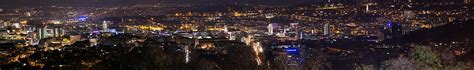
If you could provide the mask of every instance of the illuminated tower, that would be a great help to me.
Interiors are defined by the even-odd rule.
[[[273,28],[274,25],[272,24],[268,24],[267,28],[268,30],[268,35],[273,35],[274,33],[274,28],[273,30],[274,26]]]
[[[327,36],[330,35],[330,24],[329,23],[325,23],[323,27],[323,35]]]
[[[300,40],[304,38],[304,32],[302,31],[301,30],[298,34],[298,36]]]
[[[110,21],[103,21],[102,26],[101,28],[103,32],[108,32],[108,24],[112,22]]]
[[[370,12],[369,5],[370,4],[366,4],[366,12]]]

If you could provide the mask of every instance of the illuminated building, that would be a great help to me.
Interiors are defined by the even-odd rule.
[[[265,14],[265,18],[270,19],[276,17],[272,14]]]
[[[405,17],[407,21],[408,20],[414,18],[416,14],[412,11],[404,11],[404,15],[403,13],[404,19]]]
[[[101,28],[103,32],[108,32],[108,24],[111,24],[111,21],[103,21],[102,26]]]
[[[96,38],[91,38],[90,40],[89,38],[90,46],[94,46],[98,44],[98,39]]]
[[[37,31],[38,35],[37,36],[38,41],[39,40],[50,37],[59,37],[63,36],[64,32],[62,28],[56,28],[58,27],[51,29],[50,29],[47,27],[42,27],[44,28],[39,28]]]
[[[196,48],[200,49],[204,49],[207,50],[214,49],[215,48],[214,43],[201,43],[199,47]]]
[[[69,38],[71,42],[81,41],[82,36],[80,35],[70,35],[70,37]]]
[[[0,38],[2,38],[6,37],[7,34],[8,36],[9,30],[4,29],[0,29],[0,35],[1,37]]]
[[[224,25],[224,33],[228,33],[228,29],[227,25]]]
[[[298,36],[300,40],[304,38],[304,32],[300,31],[298,34]]]
[[[79,16],[78,21],[81,22],[85,22],[86,21],[88,17],[86,16]]]
[[[290,28],[294,29],[299,27],[299,25],[298,27],[299,23],[290,23]]]
[[[228,40],[236,40],[236,36],[235,35],[231,33],[228,38],[230,39]]]
[[[244,15],[238,12],[234,12],[234,14],[233,15],[237,17],[242,16]]]
[[[370,4],[366,4],[366,12],[370,12],[369,5]]]
[[[25,16],[30,17],[33,15],[29,12],[27,12],[26,11]]]
[[[21,28],[20,24],[18,23],[13,23],[13,27],[16,28]]]
[[[323,35],[327,36],[330,35],[330,24],[329,23],[325,23],[323,27]]]
[[[63,36],[64,32],[65,31],[61,28],[55,28],[53,29],[54,33],[53,31],[53,37],[59,37]]]
[[[273,35],[275,31],[276,28],[277,30],[278,24],[276,23],[271,23],[270,25],[269,23],[267,27],[268,31],[268,35]]]
[[[41,28],[40,28],[36,31],[38,32],[37,39],[39,40],[49,37],[49,35],[47,31],[47,28],[45,27]]]
[[[269,35],[273,35],[273,26],[274,25],[270,24],[267,26],[268,32],[267,30],[268,34]]]
[[[36,45],[37,43],[37,38],[36,40],[37,36],[37,33],[33,32],[31,32],[27,34],[27,44],[32,45]]]

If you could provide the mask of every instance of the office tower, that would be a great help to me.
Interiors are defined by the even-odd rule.
[[[370,12],[369,5],[370,4],[366,4],[366,12]]]
[[[39,40],[49,37],[47,30],[47,27],[42,27],[44,28],[40,28],[37,30],[38,34],[37,39]]]
[[[272,23],[267,26],[268,32],[269,35],[273,35],[275,31],[276,28],[277,30],[278,24],[276,23]]]
[[[64,30],[61,28],[54,28],[53,31],[53,37],[59,37],[63,36],[64,32],[63,34]]]
[[[103,21],[102,25],[101,26],[102,31],[104,32],[108,32],[108,24],[111,24],[113,22],[109,21]]]
[[[37,33],[38,34],[36,38],[39,40],[50,37],[60,37],[64,35],[64,31],[63,29],[58,27],[50,29],[51,28],[45,27],[41,27],[43,28],[38,28]]]
[[[268,32],[267,30],[268,34],[269,35],[273,35],[273,26],[274,25],[270,24],[267,26]]]
[[[330,35],[330,24],[329,23],[325,23],[323,27],[323,35],[327,35],[325,36]]]

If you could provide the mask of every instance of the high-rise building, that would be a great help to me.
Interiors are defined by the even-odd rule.
[[[59,37],[63,36],[64,32],[65,31],[61,28],[54,28],[53,31],[53,37]]]
[[[276,23],[271,23],[270,25],[269,23],[267,27],[268,31],[268,35],[273,35],[275,31],[276,28],[277,30],[278,24]]]
[[[38,41],[39,40],[49,37],[49,35],[47,31],[47,27],[42,27],[44,28],[39,28],[37,31],[38,35],[37,36]]]
[[[329,23],[325,23],[323,27],[323,35],[328,36],[326,35],[330,35],[330,24]]]
[[[103,21],[102,25],[101,26],[102,31],[104,32],[108,32],[108,24],[111,24],[113,22],[109,21]]]
[[[301,30],[298,34],[298,36],[300,40],[304,38],[304,32],[302,31]]]
[[[365,4],[366,6],[366,12],[370,12],[369,4]]]
[[[273,26],[274,25],[270,24],[267,26],[268,32],[267,30],[268,34],[269,35],[273,35]]]
[[[41,27],[43,28],[38,28],[37,33],[38,34],[36,38],[38,39],[36,40],[40,40],[45,38],[54,37],[60,37],[64,35],[64,30],[61,28],[57,27],[50,29],[52,28],[45,27]]]

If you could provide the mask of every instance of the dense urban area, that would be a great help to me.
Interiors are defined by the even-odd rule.
[[[474,69],[474,36],[474,4],[469,0],[438,0],[421,2],[416,0],[388,0],[384,2],[372,0],[357,0],[353,2],[345,2],[345,0],[327,0],[327,2],[319,3],[305,3],[290,5],[272,5],[237,3],[226,4],[206,3],[162,3],[115,6],[85,7],[63,6],[43,6],[8,8],[0,8],[0,70],[119,70],[470,70]]]

